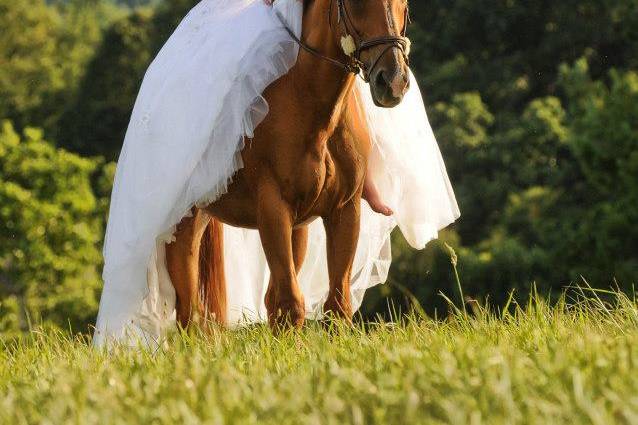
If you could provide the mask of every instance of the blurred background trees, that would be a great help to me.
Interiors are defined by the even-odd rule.
[[[412,66],[424,93],[430,118],[444,154],[463,215],[460,221],[422,252],[413,251],[397,233],[393,246],[395,260],[388,283],[368,293],[363,311],[368,316],[387,309],[388,297],[400,307],[408,308],[407,294],[413,294],[428,312],[445,308],[438,291],[454,296],[455,286],[445,241],[457,249],[465,294],[501,305],[514,288],[524,297],[534,284],[543,295],[556,292],[585,276],[594,287],[616,285],[630,292],[638,274],[638,54],[638,0],[482,1],[411,0],[413,49]],[[85,330],[95,317],[100,285],[101,247],[112,174],[135,98],[148,64],[195,0],[48,0],[0,0],[0,273],[0,332],[20,331],[32,321]]]
[[[101,175],[109,172],[100,159],[83,158],[55,147],[43,139],[42,131],[27,127],[20,136],[8,121],[4,121],[0,128],[0,331],[23,329],[31,322],[50,321],[64,326],[68,324],[77,329],[93,319],[100,284],[99,273],[100,257],[99,246],[104,228],[104,202],[99,202],[97,194],[106,197],[109,184],[103,186]],[[92,177],[97,179],[93,189]]]

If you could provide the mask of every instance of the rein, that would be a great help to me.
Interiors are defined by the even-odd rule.
[[[409,10],[406,6],[405,15],[405,24],[400,36],[394,36],[390,35],[366,40],[356,28],[353,23],[344,0],[337,0],[337,20],[346,35],[341,40],[341,45],[349,60],[344,61],[326,56],[297,37],[291,29],[282,21],[285,29],[293,40],[305,51],[350,73],[362,76],[365,82],[370,82],[370,76],[384,55],[390,50],[396,48],[400,50],[407,64],[409,63],[410,41],[406,36],[407,27],[410,22]],[[378,56],[371,67],[367,69],[361,58],[361,54],[365,51],[377,46],[383,46],[387,46]],[[335,0],[331,0],[328,19],[331,26],[332,7]]]

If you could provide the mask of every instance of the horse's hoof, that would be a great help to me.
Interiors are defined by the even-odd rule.
[[[347,303],[340,303],[334,300],[329,300],[324,304],[323,309],[324,317],[327,321],[336,320],[342,321],[350,325],[351,325],[353,320],[353,316],[352,307]]]
[[[303,326],[305,319],[305,308],[303,302],[298,303],[294,302],[289,305],[281,304],[277,307],[269,311],[269,324],[275,333],[291,329],[299,329]]]

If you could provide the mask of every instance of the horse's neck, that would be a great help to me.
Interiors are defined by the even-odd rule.
[[[308,113],[312,113],[323,122],[318,125],[331,133],[337,124],[353,88],[354,77],[350,74],[331,63],[300,49],[298,60],[292,71],[295,80],[302,90],[307,100],[305,107]],[[329,22],[329,0],[314,0],[305,6],[303,21],[303,30],[302,39],[308,44],[326,56],[344,61],[348,58],[336,43]]]

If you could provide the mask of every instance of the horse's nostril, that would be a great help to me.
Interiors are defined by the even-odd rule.
[[[387,86],[387,82],[385,78],[385,74],[382,70],[378,72],[375,79],[375,83],[379,88]]]
[[[381,70],[377,75],[377,79],[376,82],[378,87],[381,88],[386,88],[390,87],[390,81],[388,81],[387,74],[385,71]]]

